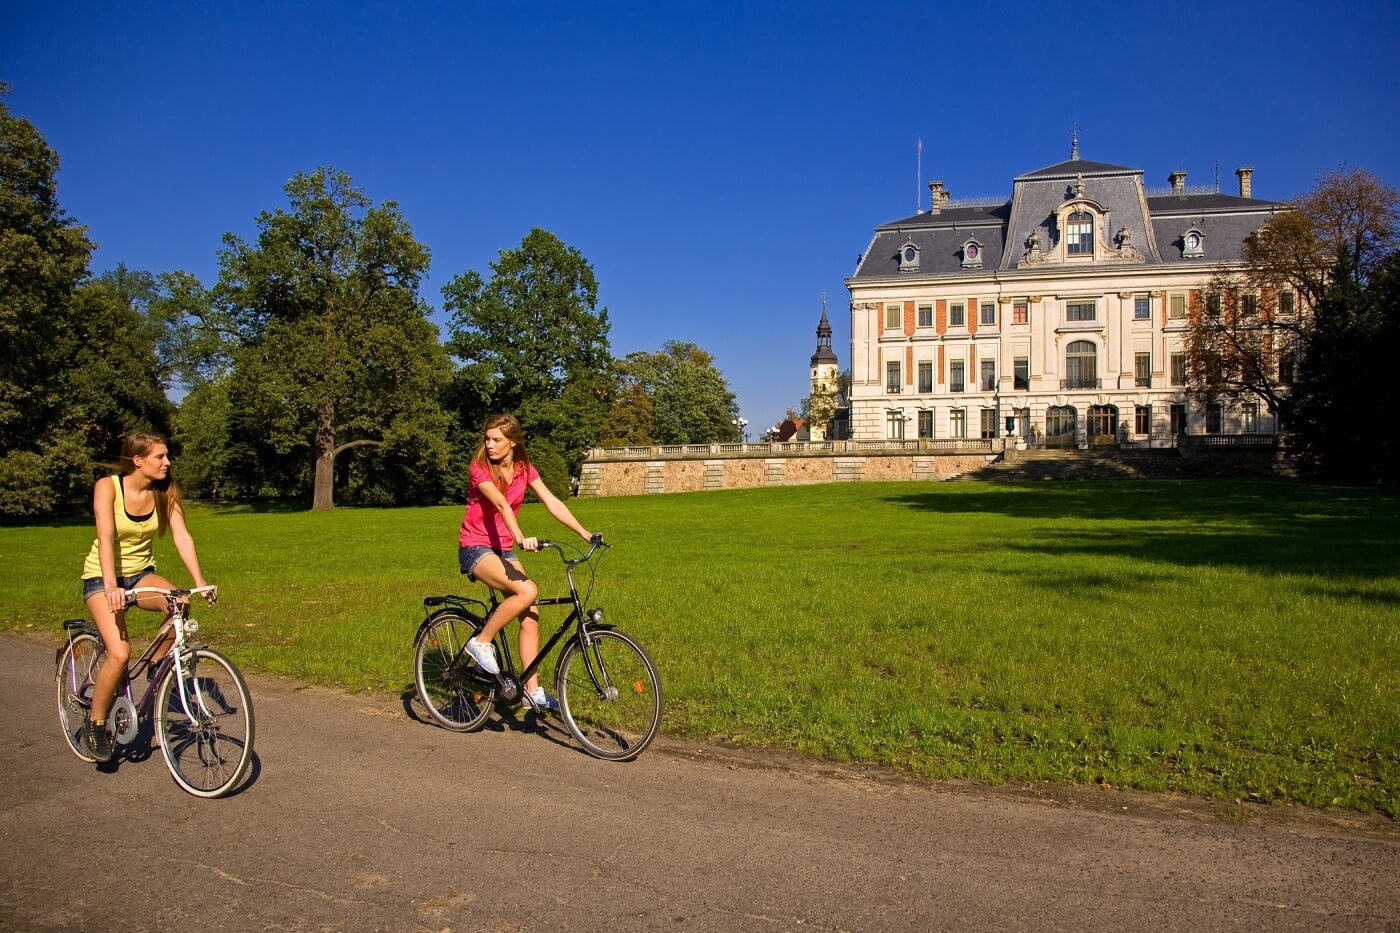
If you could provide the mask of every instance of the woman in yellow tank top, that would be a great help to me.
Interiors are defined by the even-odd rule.
[[[100,761],[111,760],[114,745],[105,720],[130,654],[126,620],[126,590],[138,585],[169,588],[174,585],[156,573],[152,547],[155,536],[170,532],[176,549],[197,587],[205,585],[192,538],[186,528],[179,490],[170,473],[171,464],[165,439],[157,434],[137,433],[127,438],[122,447],[120,473],[96,481],[93,498],[96,536],[83,566],[84,599],[105,643],[106,661],[97,676],[84,738],[92,755]],[[134,604],[149,611],[166,612],[165,599],[147,593]],[[166,644],[157,650],[156,657],[162,657],[173,639],[167,635]]]

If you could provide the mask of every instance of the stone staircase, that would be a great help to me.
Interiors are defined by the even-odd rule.
[[[958,481],[994,481],[1013,482],[1046,480],[1115,479],[1141,479],[1154,480],[1249,476],[1267,472],[1256,465],[1226,458],[1206,457],[1183,458],[1176,449],[1091,448],[1086,450],[1058,449],[1015,451],[985,467],[949,478]]]

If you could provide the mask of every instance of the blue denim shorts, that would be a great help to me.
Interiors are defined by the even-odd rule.
[[[489,554],[496,553],[505,563],[519,560],[512,549],[498,550],[489,546],[473,545],[459,547],[459,565],[461,573],[465,574],[474,582],[479,582],[473,573],[476,564],[484,557]]]
[[[136,586],[141,579],[155,572],[154,566],[150,566],[132,575],[117,578],[116,585],[124,590],[128,590]],[[103,592],[106,588],[101,577],[83,578],[83,599],[85,603],[94,594]]]

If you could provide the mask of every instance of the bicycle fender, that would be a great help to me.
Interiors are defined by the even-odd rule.
[[[419,626],[414,637],[415,644],[421,639],[430,627],[444,615],[450,615],[463,617],[473,623],[477,630],[485,624],[485,620],[479,616],[459,607],[453,606],[440,609],[429,614]]]

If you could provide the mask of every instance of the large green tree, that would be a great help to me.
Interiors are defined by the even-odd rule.
[[[480,430],[481,416],[490,411],[515,413],[530,436],[530,443],[545,440],[562,454],[570,470],[576,471],[586,449],[596,442],[612,390],[608,312],[598,306],[598,286],[591,266],[580,252],[546,230],[533,228],[515,250],[503,250],[492,264],[490,280],[473,270],[456,276],[442,289],[450,317],[448,348],[462,363],[453,392],[464,431],[473,435]]]
[[[415,240],[395,201],[374,205],[343,171],[323,168],[298,174],[285,185],[289,207],[259,214],[257,238],[251,244],[230,233],[220,254],[221,277],[206,301],[185,281],[189,331],[220,336],[217,353],[206,345],[205,360],[227,360],[226,385],[195,396],[201,417],[227,416],[227,442],[237,460],[208,451],[206,460],[245,492],[280,491],[311,478],[313,509],[332,509],[337,481],[353,490],[359,501],[402,502],[440,499],[450,469],[449,420],[437,401],[450,375],[450,366],[417,289],[430,261],[427,248]],[[376,449],[352,471],[338,458],[362,446]],[[206,423],[205,441],[217,440],[218,429]]]
[[[162,325],[150,309],[155,290],[153,277],[120,268],[95,280],[87,279],[92,246],[83,228],[61,211],[55,182],[60,159],[30,122],[12,115],[4,102],[8,87],[0,83],[0,347],[0,451],[0,514],[40,514],[78,506],[88,499],[95,464],[115,457],[122,434],[139,429],[167,429],[171,407],[164,397],[164,372],[157,354]]]
[[[737,439],[737,403],[724,378],[714,365],[714,356],[694,343],[669,340],[659,352],[636,351],[616,363],[618,388],[604,425],[602,443],[609,446],[628,445],[710,443]]]

